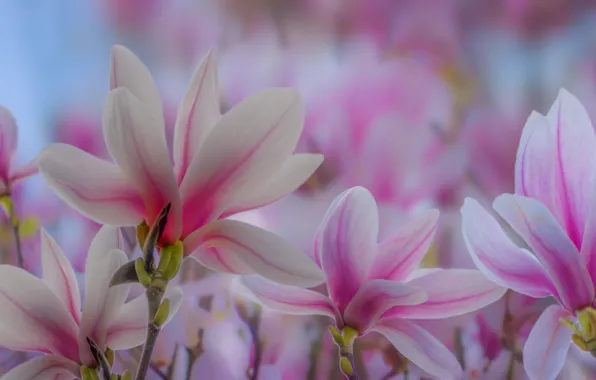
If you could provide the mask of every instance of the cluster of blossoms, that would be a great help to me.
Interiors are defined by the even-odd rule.
[[[353,1],[348,4],[324,0],[285,1],[228,0],[221,5],[240,25],[241,43],[228,43],[236,37],[216,33],[218,22],[206,5],[168,6],[157,1],[108,1],[104,4],[120,32],[144,35],[148,24],[161,33],[156,42],[162,50],[154,79],[145,65],[129,48],[114,46],[110,62],[109,88],[100,123],[72,114],[58,122],[57,139],[30,162],[16,167],[17,123],[9,109],[0,106],[0,264],[0,380],[203,380],[320,380],[357,379],[522,380],[589,379],[596,368],[596,193],[596,134],[587,111],[575,96],[562,89],[546,116],[533,111],[529,118],[513,93],[505,92],[515,111],[499,113],[466,72],[457,21],[467,10],[487,23],[532,39],[536,31],[549,29],[547,24],[525,22],[546,12],[537,1],[504,1],[490,12],[459,1]],[[223,40],[219,64],[214,50],[209,50],[196,69],[181,100],[173,108],[169,92],[176,84],[179,67],[171,67],[206,49],[207,41]],[[32,202],[25,188],[37,173],[46,198]],[[294,41],[305,24],[329,44]],[[562,25],[574,9],[562,2],[551,24]],[[593,80],[577,84],[581,99],[594,98]],[[342,45],[339,54],[327,54],[331,45]],[[271,20],[260,17],[263,8],[271,12]]]
[[[238,377],[205,345],[210,330],[233,328],[229,319],[239,318],[252,336],[246,366],[252,379],[288,379],[279,356],[289,327],[282,327],[275,345],[270,335],[259,337],[260,320],[273,310],[283,314],[327,317],[329,336],[339,350],[338,366],[347,379],[358,379],[359,365],[355,358],[355,346],[384,338],[397,351],[398,363],[392,367],[395,375],[413,373],[445,379],[460,379],[477,375],[440,338],[424,328],[432,322],[476,312],[500,300],[509,289],[525,299],[514,312],[508,293],[502,334],[492,330],[481,313],[477,314],[478,340],[486,358],[494,361],[503,349],[523,358],[523,367],[530,379],[554,379],[563,368],[571,342],[582,350],[596,353],[596,312],[594,301],[593,166],[596,136],[586,112],[577,99],[563,89],[546,117],[533,112],[524,128],[515,165],[515,194],[500,195],[493,208],[525,244],[523,249],[511,241],[512,235],[474,199],[467,199],[462,207],[464,240],[477,269],[422,268],[420,264],[432,246],[440,213],[436,209],[420,210],[382,229],[377,201],[370,191],[358,185],[341,192],[329,205],[306,253],[277,235],[233,216],[274,202],[301,187],[323,163],[322,154],[294,153],[303,129],[304,107],[297,92],[287,89],[269,89],[256,93],[222,114],[214,54],[210,52],[201,63],[178,110],[171,153],[167,147],[163,114],[157,89],[146,67],[128,49],[118,46],[112,51],[110,89],[103,116],[104,137],[114,164],[66,144],[49,145],[32,164],[10,171],[16,138],[16,123],[6,108],[1,112],[4,204],[16,227],[19,223],[12,206],[13,184],[38,171],[61,199],[88,218],[103,225],[91,243],[86,259],[83,300],[75,270],[57,243],[45,230],[41,234],[41,280],[22,266],[0,265],[0,302],[3,311],[0,345],[11,350],[41,353],[6,373],[2,379],[132,379],[145,379],[150,370],[169,378],[181,370],[164,347],[186,346],[188,375],[193,378]],[[187,256],[226,279],[210,286],[179,269]],[[522,326],[539,314],[521,352],[516,347]],[[136,245],[125,247],[125,227],[136,227]],[[552,302],[530,308],[526,298],[552,297]],[[238,294],[232,315],[229,294]],[[229,300],[217,318],[222,298]],[[175,332],[165,335],[173,319]],[[129,349],[143,347],[140,357]],[[204,363],[210,354],[211,367]]]

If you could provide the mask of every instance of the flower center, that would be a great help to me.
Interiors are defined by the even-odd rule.
[[[577,313],[577,322],[574,323],[573,321],[567,318],[561,318],[561,323],[572,330],[571,340],[582,350],[588,352],[593,356],[596,357],[596,309],[590,307],[586,307]]]

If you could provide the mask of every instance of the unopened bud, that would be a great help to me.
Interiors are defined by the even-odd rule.
[[[168,245],[168,246],[163,247],[160,252],[160,259],[157,271],[161,273],[163,273],[167,268],[170,262],[170,261],[172,254],[173,247],[172,245]]]
[[[82,380],[99,380],[99,376],[96,370],[88,367],[86,366],[81,366],[80,371]]]
[[[165,298],[162,302],[158,308],[158,309],[154,318],[154,323],[158,326],[160,327],[165,324],[166,321],[169,315],[170,309],[170,303],[169,299]]]
[[[329,325],[328,328],[333,338],[335,343],[340,346],[344,345],[344,339],[341,333],[335,326],[331,325]]]
[[[146,287],[150,286],[152,279],[151,275],[148,274],[145,268],[145,266],[143,258],[139,258],[135,260],[135,270],[140,283]]]
[[[177,241],[177,242],[169,246],[171,250],[170,257],[167,267],[162,272],[164,279],[168,281],[174,278],[178,273],[182,263],[184,254],[184,247],[182,241]]]
[[[110,380],[119,380],[119,376],[116,374],[111,374],[110,376]]]
[[[137,227],[136,233],[137,237],[137,240],[140,247],[144,247],[145,241],[149,233],[149,229],[150,229],[148,225],[145,221],[142,221]]]
[[[132,380],[132,375],[130,371],[129,370],[125,370],[121,377],[121,380]]]
[[[112,366],[114,365],[115,355],[114,351],[112,349],[108,348],[107,347],[104,353],[105,357],[111,367]]]
[[[359,334],[357,330],[349,326],[347,326],[343,328],[342,332],[344,343],[349,346],[352,346]]]
[[[343,374],[347,375],[348,376],[352,375],[354,371],[353,367],[348,358],[344,356],[343,356],[341,357],[340,358],[340,368]]]

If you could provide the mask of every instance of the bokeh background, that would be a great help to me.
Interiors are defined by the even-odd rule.
[[[148,66],[158,84],[171,134],[178,104],[198,62],[211,49],[216,49],[223,110],[258,90],[274,86],[292,86],[301,92],[308,112],[299,150],[325,153],[325,163],[296,194],[265,208],[240,217],[277,232],[309,252],[314,232],[331,199],[348,186],[363,185],[370,189],[381,206],[384,231],[421,208],[438,207],[442,213],[437,243],[427,257],[426,266],[467,267],[472,266],[461,240],[459,209],[464,198],[470,195],[489,203],[499,193],[512,192],[515,155],[523,124],[533,109],[545,114],[562,86],[578,97],[596,121],[596,0],[66,0],[56,1],[0,0],[0,104],[11,108],[19,124],[18,160],[25,162],[35,157],[49,142],[60,141],[76,145],[98,156],[107,156],[101,129],[101,114],[108,87],[110,48],[119,43],[134,51]],[[70,210],[50,193],[39,177],[20,185],[17,208],[23,222],[28,266],[33,271],[37,263],[38,226],[43,225],[55,233],[77,269],[82,272],[87,245],[99,226]],[[0,242],[6,261],[13,255],[9,228],[1,227]]]

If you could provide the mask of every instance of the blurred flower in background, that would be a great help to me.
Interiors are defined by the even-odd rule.
[[[101,113],[109,87],[110,47],[122,43],[138,55],[154,75],[164,108],[168,145],[172,142],[176,112],[197,63],[213,48],[218,69],[222,113],[257,91],[270,87],[293,87],[300,92],[306,105],[305,127],[297,147],[300,153],[324,153],[325,161],[302,187],[278,202],[235,216],[280,235],[312,256],[314,234],[333,198],[351,186],[365,186],[379,203],[380,238],[404,221],[434,207],[441,211],[435,240],[421,265],[429,267],[474,267],[462,240],[460,206],[468,195],[488,207],[496,195],[514,191],[514,167],[521,131],[532,109],[545,113],[562,86],[580,98],[594,124],[596,112],[596,2],[585,0],[174,0],[98,0],[31,3],[17,0],[0,3],[0,105],[10,108],[20,126],[15,166],[30,162],[48,143],[63,142],[109,160],[101,128]],[[282,316],[239,301],[229,289],[230,283],[187,259],[180,280],[186,296],[175,322],[162,332],[154,356],[150,378],[195,379],[203,378],[317,380],[342,378],[335,365],[336,353],[323,321],[315,317]],[[548,305],[509,291],[500,302],[480,312],[424,325],[458,357],[467,379],[525,379],[520,351],[537,317]],[[39,226],[45,226],[65,249],[78,276],[84,271],[88,245],[101,226],[63,204],[37,177],[20,183],[10,200],[19,219],[26,269],[39,273]],[[397,379],[427,376],[381,337],[372,335],[355,345],[356,366],[371,379]],[[18,258],[11,217],[0,217],[0,262],[14,264]],[[594,363],[572,349],[562,376],[583,379]],[[30,357],[1,351],[0,374]],[[132,350],[118,358],[121,368],[134,368],[141,353]],[[130,257],[138,254],[132,237]]]

